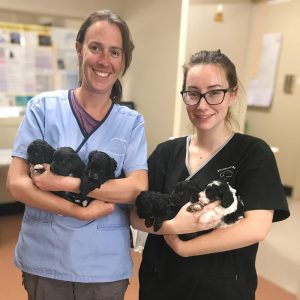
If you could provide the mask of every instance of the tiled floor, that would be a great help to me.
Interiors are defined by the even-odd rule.
[[[19,270],[16,269],[12,263],[13,250],[16,242],[21,221],[21,215],[13,215],[9,216],[1,216],[0,219],[0,299],[7,300],[23,300],[27,299],[21,283],[21,278]],[[256,300],[296,300],[296,297],[289,292],[283,289],[267,280],[260,277]],[[134,274],[133,278],[131,278],[129,287],[126,294],[125,300],[138,300],[138,285],[137,274],[141,256],[138,252],[132,252],[135,265]],[[272,232],[273,235],[276,234]]]

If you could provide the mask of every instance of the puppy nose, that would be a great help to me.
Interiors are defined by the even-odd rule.
[[[88,177],[94,180],[98,180],[98,174],[91,172],[89,172]]]

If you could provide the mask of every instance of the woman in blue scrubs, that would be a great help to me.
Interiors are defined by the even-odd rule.
[[[79,86],[70,90],[62,90],[41,93],[30,100],[14,144],[12,162],[8,172],[7,187],[11,195],[17,200],[25,203],[25,211],[14,259],[16,266],[23,271],[24,285],[28,293],[29,299],[41,300],[52,299],[61,300],[86,299],[123,299],[132,271],[132,262],[130,254],[130,231],[126,204],[133,204],[139,192],[147,189],[147,150],[143,117],[138,113],[118,103],[122,96],[122,87],[118,78],[125,74],[130,64],[134,47],[127,25],[119,16],[108,10],[92,13],[82,25],[76,38],[76,48],[79,64]],[[86,207],[81,207],[55,195],[49,191],[60,191],[79,192],[80,179],[76,178],[58,176],[51,173],[47,165],[44,174],[38,175],[30,174],[27,162],[27,147],[34,139],[43,139],[55,148],[69,146],[76,150],[82,160],[86,162],[91,151],[96,150],[105,152],[116,160],[117,166],[115,174],[117,179],[110,180],[89,194],[94,200]]]

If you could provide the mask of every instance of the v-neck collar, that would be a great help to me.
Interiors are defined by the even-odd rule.
[[[80,145],[79,146],[76,150],[76,152],[79,152],[82,147],[92,134],[103,124],[110,114],[114,106],[114,102],[112,102],[112,103],[106,114],[102,120],[98,122],[98,123],[90,133],[86,133],[82,126],[80,121],[76,113],[72,103],[72,90],[71,88],[68,92],[68,96],[69,104],[71,108],[73,114],[76,120],[82,134],[84,138]]]
[[[199,166],[195,171],[191,171],[190,167],[189,166],[189,146],[192,138],[191,136],[187,136],[186,141],[186,149],[185,164],[189,174],[188,178],[185,180],[188,180],[192,178],[195,175],[206,165],[225,147],[233,137],[235,135],[234,131],[231,135],[219,148],[209,159],[205,161],[201,164]]]

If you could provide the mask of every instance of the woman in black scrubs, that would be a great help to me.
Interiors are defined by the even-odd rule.
[[[132,213],[132,223],[135,228],[150,232],[146,242],[139,274],[140,289],[139,300],[194,300],[198,299],[209,300],[254,300],[257,282],[255,264],[258,243],[265,238],[273,222],[286,219],[290,214],[274,156],[270,148],[263,140],[247,135],[234,132],[231,125],[233,121],[231,107],[237,101],[238,81],[235,66],[226,55],[218,51],[201,51],[192,55],[184,70],[182,97],[190,120],[194,128],[192,135],[167,141],[158,145],[148,160],[149,172],[149,190],[165,193],[172,192],[177,182],[184,180],[195,180],[202,189],[213,180],[226,180],[237,192],[244,204],[245,216],[240,222],[226,228],[217,228],[189,241],[181,241],[176,234],[190,232],[196,225],[197,218],[201,217],[201,213],[187,213],[184,207],[173,220],[165,221],[160,231],[155,234],[151,228],[145,228],[143,221],[137,218],[135,212]],[[198,222],[199,229],[206,230],[205,225]]]

